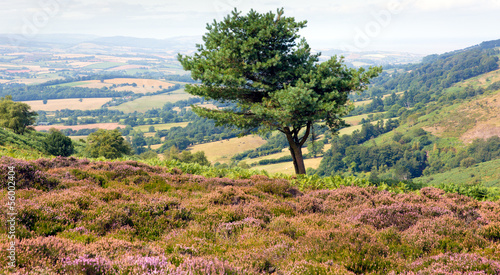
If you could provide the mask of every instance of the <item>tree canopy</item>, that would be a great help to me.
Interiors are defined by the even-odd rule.
[[[51,155],[67,157],[71,155],[74,151],[74,147],[71,139],[63,134],[58,130],[51,128],[49,134],[45,140],[47,150]]]
[[[30,110],[32,108],[27,104],[13,101],[11,96],[6,96],[1,98],[0,99],[0,126],[3,127],[12,129],[16,134],[23,134],[28,128],[29,130],[28,126],[32,125],[36,120],[37,113]]]
[[[319,54],[313,54],[305,39],[301,38],[298,31],[306,26],[306,21],[296,22],[293,17],[285,17],[282,8],[275,13],[260,14],[252,10],[244,17],[236,10],[219,22],[215,21],[207,26],[208,31],[203,37],[204,44],[197,45],[197,52],[192,56],[178,55],[178,59],[185,70],[190,70],[193,79],[202,81],[200,85],[188,85],[185,90],[192,94],[219,101],[236,103],[236,107],[217,110],[200,107],[192,107],[198,115],[215,120],[217,125],[233,126],[250,131],[262,130],[267,131],[278,130],[286,135],[294,163],[296,173],[305,173],[301,149],[308,137],[313,123],[323,121],[334,132],[345,124],[341,118],[351,110],[348,100],[349,93],[365,89],[370,79],[379,74],[382,68],[359,69],[347,68],[342,59],[335,56],[324,62],[319,62]]]
[[[99,130],[89,135],[87,141],[87,146],[85,150],[86,154],[90,157],[96,158],[101,156],[109,159],[113,159],[121,157],[125,154],[130,154],[130,147],[123,138],[118,130],[109,130],[99,129]]]

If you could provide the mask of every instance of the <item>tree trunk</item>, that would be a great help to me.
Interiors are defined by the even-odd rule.
[[[304,163],[302,152],[302,147],[306,140],[309,135],[310,130],[311,126],[311,122],[307,124],[306,132],[301,139],[298,138],[298,134],[301,129],[295,129],[292,131],[286,126],[283,131],[285,134],[289,143],[289,149],[292,157],[296,175],[297,174],[306,174],[306,169]]]
[[[306,174],[306,171],[303,158],[302,152],[301,150],[302,148],[295,145],[296,146],[292,146],[292,144],[289,148],[291,153],[296,174]]]

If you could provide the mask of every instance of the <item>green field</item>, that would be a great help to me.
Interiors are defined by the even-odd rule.
[[[467,184],[482,183],[486,186],[495,186],[500,187],[500,178],[497,176],[500,175],[500,159],[489,161],[488,162],[480,163],[468,168],[459,167],[443,173],[435,174],[414,179],[415,182],[420,182],[431,185],[439,184],[444,183]]]
[[[143,125],[134,127],[132,128],[136,131],[139,130],[145,133],[149,131],[149,127],[152,126],[155,128],[155,131],[162,130],[167,130],[174,127],[185,127],[187,126],[189,122],[180,122],[178,123],[167,123],[161,124],[147,125]]]
[[[108,69],[119,66],[126,65],[127,65],[126,63],[116,62],[103,62],[101,63],[92,64],[84,67],[82,68],[87,69]]]
[[[84,85],[91,83],[92,82],[79,81],[77,82],[72,82],[55,85],[57,86],[72,87]]]
[[[109,108],[111,110],[117,110],[122,111],[125,113],[131,113],[135,111],[144,112],[151,109],[158,108],[162,108],[165,103],[169,102],[173,103],[182,100],[186,100],[194,96],[184,92],[184,89],[181,89],[168,94],[163,94],[151,96],[145,96],[137,99],[133,101],[127,102],[118,106],[114,106]]]

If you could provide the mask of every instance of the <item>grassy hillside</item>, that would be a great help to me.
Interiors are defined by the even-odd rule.
[[[439,137],[451,137],[458,138],[465,143],[469,143],[476,138],[486,139],[493,136],[500,136],[500,88],[499,90],[486,92],[485,94],[442,108],[437,109],[419,117],[415,126],[420,127]]]
[[[245,176],[236,179],[203,177],[184,173],[180,168],[151,166],[131,161],[121,162],[92,162],[70,158],[40,159],[28,162],[4,157],[0,159],[0,172],[6,175],[12,165],[17,182],[16,197],[20,204],[16,204],[18,221],[16,232],[19,241],[16,245],[18,273],[67,274],[342,274],[433,274],[438,269],[444,274],[498,274],[500,270],[500,203],[481,201],[455,194],[447,194],[436,188],[425,188],[417,192],[395,194],[372,187],[360,180],[333,178],[330,184],[339,188],[331,190],[316,190],[306,187],[298,190],[293,180],[273,179],[261,175]],[[0,227],[0,246],[3,252],[8,248],[6,227]],[[7,257],[1,257],[1,273],[12,273],[7,267]],[[7,190],[2,187],[0,203],[7,204]],[[1,207],[1,215],[6,215],[6,207]]]
[[[164,94],[149,96],[144,96],[135,100],[124,103],[118,106],[114,106],[109,108],[111,110],[117,110],[122,111],[125,113],[132,113],[135,111],[140,112],[144,112],[151,109],[156,108],[162,108],[165,103],[169,102],[173,103],[182,100],[186,100],[194,96],[187,93],[182,89],[181,90],[177,90],[168,94]]]
[[[444,183],[467,184],[474,184],[481,183],[487,186],[495,186],[500,187],[500,159],[496,159],[488,162],[480,163],[468,168],[461,167],[442,173],[435,174],[414,179],[415,182],[420,182],[431,185],[438,185]]]
[[[36,159],[42,157],[47,157],[50,155],[45,152],[43,140],[45,139],[45,134],[37,132],[28,132],[23,135],[16,134],[9,130],[4,129],[0,127],[0,156],[6,156],[24,159]]]

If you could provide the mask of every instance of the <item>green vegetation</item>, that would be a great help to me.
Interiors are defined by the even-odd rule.
[[[16,134],[10,130],[2,129],[0,126],[0,155],[23,159],[35,159],[43,157],[47,157],[50,155],[45,149],[45,144],[44,142],[47,134],[38,132],[32,131],[27,132],[22,135]]]
[[[172,160],[177,160],[184,163],[196,163],[200,165],[206,166],[210,166],[210,162],[207,159],[204,152],[202,151],[197,152],[193,154],[189,151],[184,151],[180,152],[176,147],[171,147],[170,150],[166,151],[164,154],[165,160],[171,161]]]
[[[469,167],[459,166],[445,172],[438,173],[434,173],[414,179],[413,181],[434,186],[444,183],[451,183],[459,185],[468,184],[482,184],[489,187],[492,186],[500,187],[500,178],[497,176],[500,175],[500,159],[493,160],[474,164]]]
[[[29,126],[33,124],[36,120],[37,113],[30,110],[30,106],[24,103],[14,102],[11,96],[7,96],[4,98],[0,98],[0,127],[4,127],[12,129],[16,134],[22,134],[29,130]]]
[[[123,138],[118,130],[106,130],[100,129],[95,132],[89,135],[87,139],[87,145],[85,149],[85,154],[90,157],[94,158],[103,157],[110,159],[114,159],[119,158],[130,153],[130,148]]]
[[[237,103],[237,108],[217,110],[200,107],[192,107],[198,115],[215,120],[217,124],[237,127],[248,131],[258,129],[265,131],[278,130],[286,135],[290,148],[296,174],[306,174],[301,148],[308,138],[312,124],[323,120],[332,131],[338,130],[343,124],[341,117],[349,113],[348,96],[351,91],[362,91],[373,77],[377,76],[382,68],[358,69],[349,69],[343,63],[342,59],[333,58],[318,64],[320,54],[311,55],[311,49],[304,39],[300,40],[299,30],[306,26],[306,22],[297,22],[291,17],[283,17],[283,8],[275,13],[259,14],[252,9],[246,16],[242,16],[235,10],[222,21],[207,25],[208,32],[203,37],[204,45],[199,45],[197,53],[193,56],[178,55],[178,59],[186,70],[190,70],[194,80],[201,80],[202,85],[187,85],[186,92],[210,99]],[[306,129],[302,137],[298,136],[302,128]]]
[[[144,96],[128,102],[115,106],[108,108],[111,110],[116,110],[124,112],[124,113],[143,112],[156,108],[161,108],[164,104],[169,102],[172,103],[183,100],[186,100],[194,96],[187,93],[182,89],[175,91],[168,94],[164,94],[149,96]]]
[[[60,156],[67,157],[74,153],[74,147],[71,139],[62,134],[59,130],[51,129],[45,141],[46,147],[47,152],[55,156]]]

